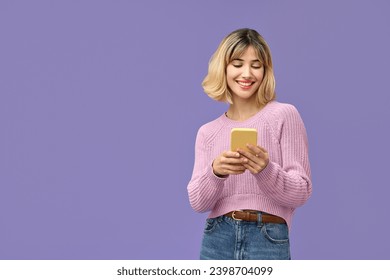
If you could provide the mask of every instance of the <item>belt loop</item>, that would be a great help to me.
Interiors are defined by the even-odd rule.
[[[258,211],[257,216],[257,221],[258,225],[261,225],[262,223],[262,212],[260,211]]]

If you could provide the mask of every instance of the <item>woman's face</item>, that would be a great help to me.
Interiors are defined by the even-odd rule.
[[[239,99],[250,101],[254,101],[259,87],[263,79],[264,73],[264,68],[259,60],[253,47],[249,46],[243,54],[238,58],[230,62],[227,67],[226,72],[227,84],[232,95],[233,102]]]

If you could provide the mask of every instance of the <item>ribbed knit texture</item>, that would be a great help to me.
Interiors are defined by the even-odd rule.
[[[310,196],[312,191],[307,138],[304,124],[296,108],[292,105],[273,101],[268,104],[254,116],[242,122],[235,121],[227,118],[224,114],[215,120],[203,125],[198,132],[195,147],[195,162],[192,177],[187,187],[191,206],[198,212],[211,211],[208,218],[213,218],[234,210],[247,209],[262,211],[279,216],[285,219],[290,228],[292,217],[296,208],[304,204]],[[212,171],[212,161],[223,152],[230,149],[230,130],[237,127],[248,128],[255,128],[258,132],[258,145],[265,148],[269,154],[270,161],[266,168],[259,173],[254,175],[248,171],[239,175],[230,175],[226,178],[219,178]]]

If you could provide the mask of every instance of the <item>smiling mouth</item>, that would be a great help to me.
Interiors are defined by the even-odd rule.
[[[251,81],[236,81],[240,86],[244,87],[248,87],[252,86],[255,82]]]

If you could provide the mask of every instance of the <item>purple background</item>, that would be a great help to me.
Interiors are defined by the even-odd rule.
[[[206,73],[208,60],[223,37],[237,28],[248,27],[256,29],[267,39],[273,54],[279,101],[293,103],[299,110],[305,122],[309,137],[314,193],[306,205],[297,210],[291,234],[293,259],[390,259],[389,190],[389,121],[390,9],[389,1],[244,1],[109,1],[22,1],[0,0],[0,259],[197,259],[206,214],[195,213],[189,205],[186,187],[192,173],[195,135],[199,126],[219,116],[226,109],[226,105],[212,101],[203,92],[200,84]]]

